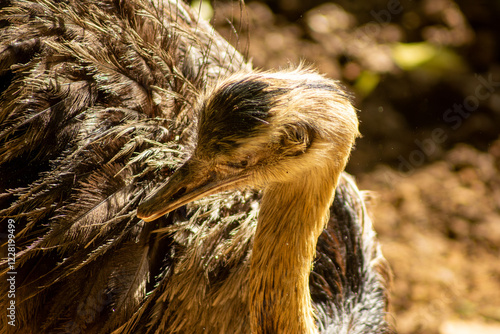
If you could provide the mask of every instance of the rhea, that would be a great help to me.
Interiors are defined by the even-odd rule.
[[[267,73],[241,73],[224,80],[205,96],[200,105],[196,147],[190,159],[171,176],[168,181],[141,203],[136,214],[145,221],[151,221],[199,198],[230,189],[248,187],[264,189],[252,251],[249,286],[250,300],[250,320],[252,333],[317,333],[309,288],[309,277],[319,237],[329,219],[329,209],[334,198],[335,189],[358,133],[358,122],[356,113],[344,91],[333,81],[305,69],[285,72]]]
[[[358,132],[357,116],[347,96],[337,82],[305,69],[265,72],[254,71],[244,58],[181,0],[0,0],[0,222],[15,221],[15,265],[8,258],[0,261],[0,309],[7,310],[11,305],[9,273],[15,267],[15,328],[6,316],[0,316],[0,333],[131,333],[230,334],[265,333],[293,334],[312,333],[359,334],[392,332],[386,321],[389,270],[378,246],[362,193],[343,170]],[[9,242],[4,224],[0,245]]]

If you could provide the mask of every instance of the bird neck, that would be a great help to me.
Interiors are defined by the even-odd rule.
[[[309,278],[316,249],[317,241],[329,218],[329,208],[332,202],[339,173],[314,170],[295,182],[272,184],[264,190],[252,254],[249,286],[250,290],[250,312],[252,333],[260,334],[269,333],[300,333],[311,334],[317,332],[311,301],[309,286]]]

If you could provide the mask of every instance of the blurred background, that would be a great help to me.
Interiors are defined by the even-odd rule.
[[[200,8],[220,33],[250,59],[256,68],[267,69],[284,67],[304,61],[315,66],[329,77],[341,80],[352,93],[355,106],[359,109],[363,138],[359,139],[347,170],[355,175],[361,188],[373,191],[372,212],[384,253],[394,272],[392,304],[393,321],[399,333],[453,334],[472,333],[500,333],[500,59],[500,1],[406,0],[311,1],[291,0],[248,1],[244,4],[219,0],[215,2],[193,3],[193,7]]]

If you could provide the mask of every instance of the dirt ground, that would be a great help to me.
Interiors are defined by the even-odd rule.
[[[237,3],[216,2],[212,22],[220,32],[252,60],[256,68],[266,69],[282,67],[304,60],[330,77],[342,80],[354,95],[354,102],[359,111],[362,134],[347,170],[356,176],[361,188],[373,191],[372,212],[383,250],[393,269],[392,311],[394,323],[399,333],[453,334],[470,333],[500,333],[500,64],[499,59],[500,3],[493,1],[480,2],[444,0],[410,1],[340,1],[333,3],[274,0],[267,3],[249,2],[242,10]]]

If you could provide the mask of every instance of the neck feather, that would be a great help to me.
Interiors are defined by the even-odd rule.
[[[310,334],[317,333],[309,289],[309,278],[315,254],[317,241],[329,217],[329,208],[332,202],[339,172],[333,172],[329,169],[311,171],[295,182],[272,184],[264,190],[252,254],[250,285],[250,312],[252,333],[301,333]]]

